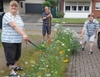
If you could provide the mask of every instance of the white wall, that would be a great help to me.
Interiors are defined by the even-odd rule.
[[[88,1],[93,1],[91,0],[64,0],[67,1],[81,1],[79,2]]]
[[[46,0],[26,0],[25,3],[42,3]]]
[[[64,18],[87,18],[87,17],[89,13],[67,13],[65,12]]]
[[[21,14],[25,13],[25,1],[19,1],[19,13]],[[21,2],[23,2],[23,7],[21,7]]]
[[[7,2],[8,1],[4,1],[3,4],[4,12],[8,12],[9,10],[9,1]]]
[[[9,5],[10,1],[6,1],[4,0],[3,3],[4,12],[8,12],[9,10]],[[19,14],[19,9],[18,12]]]

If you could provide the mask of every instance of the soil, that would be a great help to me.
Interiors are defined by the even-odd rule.
[[[4,53],[3,47],[1,47],[0,50],[0,70],[4,70],[2,69],[6,67],[6,63]]]

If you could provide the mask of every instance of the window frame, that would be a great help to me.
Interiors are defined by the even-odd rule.
[[[100,7],[99,8],[99,9],[96,9],[96,3],[99,3],[98,5],[100,5],[100,3],[100,2],[96,2],[95,5],[95,10],[99,10],[100,10]]]
[[[20,2],[20,7],[23,8],[23,2]]]
[[[65,6],[65,10],[68,11],[70,11],[71,10],[71,6]],[[68,10],[66,10],[66,7],[70,7],[70,9]]]
[[[90,10],[90,2],[86,2],[88,3],[84,2],[83,3],[81,2],[66,2],[65,5],[65,11],[68,12],[73,12],[71,11],[76,12],[89,12]],[[78,8],[79,6],[83,6],[83,10],[79,10]],[[89,8],[89,10],[85,11],[85,6],[88,6]],[[70,6],[70,10],[66,10],[66,6]],[[72,10],[72,6],[76,6],[76,10]]]
[[[85,6],[84,5],[84,10],[85,12],[85,7],[88,7],[87,6],[87,5]],[[88,12],[90,9],[90,7],[88,6],[89,8]]]
[[[71,9],[71,11],[77,11],[77,6],[73,6],[72,4]],[[75,10],[73,10],[73,7],[75,7]]]
[[[79,5],[77,10],[80,11],[84,11],[84,6],[80,5],[82,6]],[[79,10],[79,7],[82,7],[82,10]]]

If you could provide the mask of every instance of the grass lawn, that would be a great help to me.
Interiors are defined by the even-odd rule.
[[[56,18],[53,18],[52,21],[52,23],[58,23],[62,22],[68,24],[84,24],[84,22],[88,19],[84,18],[64,18],[60,19]],[[100,19],[97,19],[99,22],[100,24]]]

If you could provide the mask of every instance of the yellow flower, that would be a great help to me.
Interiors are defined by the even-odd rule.
[[[41,77],[39,74],[38,77]]]
[[[67,58],[66,60],[63,60],[64,63],[68,63],[69,62]]]
[[[64,51],[60,51],[59,53],[61,54],[59,55],[63,54]]]
[[[61,56],[63,53],[63,51],[58,52],[60,53]]]

